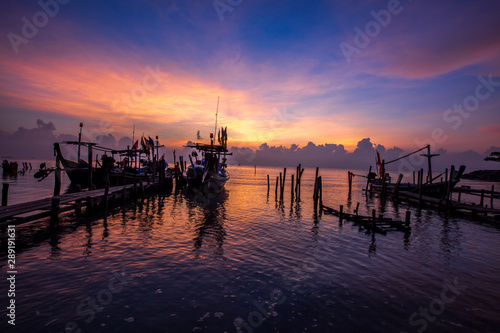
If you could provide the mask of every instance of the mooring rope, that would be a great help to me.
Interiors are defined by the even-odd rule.
[[[427,148],[429,146],[426,146],[422,148],[413,152],[398,158],[388,162],[385,162],[386,165],[397,161],[407,157],[423,150]]]

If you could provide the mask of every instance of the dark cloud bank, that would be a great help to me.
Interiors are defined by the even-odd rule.
[[[365,170],[371,165],[375,166],[376,150],[380,153],[382,159],[390,161],[409,152],[396,147],[387,149],[383,146],[372,143],[369,137],[358,141],[357,148],[352,152],[347,152],[342,144],[323,144],[317,145],[311,142],[302,147],[294,144],[289,147],[279,146],[270,146],[266,143],[262,144],[256,151],[249,148],[230,147],[230,151],[233,153],[228,162],[232,164],[274,166],[295,166],[300,163],[305,167],[338,168]],[[53,142],[77,140],[77,136],[69,134],[54,135],[56,128],[52,122],[47,123],[39,119],[35,128],[29,129],[20,127],[12,134],[0,131],[0,156],[18,159],[35,158],[48,159],[53,158]],[[463,164],[467,165],[467,171],[483,169],[498,169],[498,163],[484,161],[484,157],[488,156],[493,151],[500,151],[500,147],[492,147],[482,154],[472,151],[457,153],[448,153],[443,148],[432,153],[440,153],[439,157],[433,159],[433,167],[436,172],[441,171],[453,164],[457,166]],[[96,142],[101,145],[109,148],[122,149],[132,145],[132,138],[124,137],[118,140],[111,134],[85,133],[84,140]],[[426,159],[417,155],[389,165],[388,170],[408,171],[417,170],[422,167],[426,170]],[[160,152],[166,154],[168,162],[173,160],[173,148],[165,148]],[[177,149],[177,156],[184,155],[186,161],[191,149]],[[76,158],[74,150],[68,150],[65,154],[72,159]]]

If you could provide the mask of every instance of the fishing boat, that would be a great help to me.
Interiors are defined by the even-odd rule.
[[[190,188],[197,188],[210,193],[219,193],[230,178],[229,172],[227,170],[227,160],[226,156],[233,154],[227,151],[227,127],[219,129],[217,140],[219,144],[214,144],[215,139],[213,133],[210,133],[211,144],[197,143],[186,146],[187,147],[196,149],[201,155],[201,159],[198,159],[198,153],[195,151],[189,156],[190,164],[183,172],[183,177]],[[215,133],[217,133],[217,119],[219,102],[218,98],[215,125]],[[192,160],[194,156],[195,161]]]
[[[183,176],[189,187],[202,189],[212,193],[218,193],[224,187],[226,182],[230,179],[230,175],[227,169],[227,155],[231,155],[225,146],[209,144],[196,143],[185,147],[194,148],[202,154],[202,158],[198,160],[198,154],[195,152],[189,156],[191,164],[186,169],[183,174]],[[192,157],[196,157],[194,162]]]
[[[452,165],[449,176],[447,171],[446,171],[433,178],[432,169],[431,158],[440,155],[436,154],[431,154],[430,149],[430,144],[416,151],[388,162],[381,161],[378,152],[376,161],[378,173],[370,172],[367,177],[371,192],[380,192],[385,191],[392,192],[405,191],[418,193],[420,190],[423,195],[439,199],[447,197],[460,180],[466,168],[463,164],[456,171]],[[386,165],[400,160],[418,152],[427,148],[427,154],[420,155],[428,158],[428,173],[426,183],[423,179],[423,170],[419,174],[421,178],[420,181],[417,176],[417,183],[403,182],[401,174],[396,183],[391,182],[390,174],[385,171]],[[444,180],[436,181],[438,179],[444,176]]]

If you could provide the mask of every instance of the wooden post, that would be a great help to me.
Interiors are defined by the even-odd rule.
[[[57,196],[60,194],[61,184],[61,170],[59,157],[56,157],[56,164],[55,177],[54,194],[52,195]]]
[[[418,172],[418,186],[419,198],[418,203],[420,209],[421,204],[422,194],[422,179],[423,169],[420,169]]]
[[[492,185],[491,188],[490,203],[490,208],[493,209],[494,207],[493,208],[494,190],[494,185]]]
[[[453,175],[455,170],[455,166],[453,164],[450,169],[450,173],[449,178],[447,190],[447,200],[449,200],[452,193]]]
[[[282,174],[280,171],[279,182],[279,186],[280,200],[281,202],[282,196],[282,191],[283,183]]]
[[[254,175],[256,175],[256,165],[254,165]]]
[[[294,176],[296,176],[292,174],[291,177],[291,201],[293,205],[294,195]]]
[[[408,228],[410,225],[411,211],[407,210],[409,211],[406,211],[405,223],[405,227]]]
[[[304,169],[301,169],[299,174],[299,178],[298,191],[297,200],[300,200],[301,192],[301,181],[302,175],[304,171]],[[299,163],[299,167],[301,167],[300,165]]]
[[[358,201],[357,203],[355,211],[357,217],[359,213],[359,207],[360,203]]]
[[[397,197],[399,193],[399,187],[401,182],[403,178],[403,174],[399,174],[398,179],[396,183],[393,191],[391,195],[391,198],[395,196]]]
[[[91,190],[92,190],[93,181],[92,176],[92,160],[93,156],[92,151],[93,146],[89,142],[88,147],[88,185],[88,189]]]
[[[352,185],[352,175],[350,171],[348,171],[348,179],[349,189],[349,193],[351,193]]]
[[[322,176],[319,176],[319,203],[320,209],[321,211],[323,206],[322,195]]]
[[[382,190],[381,194],[382,198],[384,198],[386,194],[387,184],[386,186],[386,181],[385,164],[385,160],[382,160]]]
[[[317,182],[318,177],[319,167],[316,167],[316,171],[315,178],[314,187],[313,198],[316,199],[317,199],[317,186],[318,180]]]
[[[270,179],[268,174],[267,176],[267,193],[269,196],[270,186]]]
[[[483,188],[481,191],[480,203],[480,207],[483,207],[484,205],[484,196],[485,192]]]
[[[276,177],[276,181],[275,194],[275,200],[277,200],[278,186],[279,177]]]
[[[281,192],[281,200],[283,200],[284,194],[285,185],[286,179],[286,168],[284,168],[283,177],[283,182]]]
[[[343,216],[343,205],[340,205],[339,212],[339,221],[342,222]]]
[[[2,201],[1,206],[7,206],[8,202],[8,197],[9,183],[3,183],[2,190]]]

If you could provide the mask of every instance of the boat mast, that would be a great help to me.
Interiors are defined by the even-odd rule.
[[[215,142],[215,138],[217,135],[217,120],[218,114],[219,100],[220,96],[218,96],[217,107],[216,112],[215,116],[216,115],[215,125],[214,134],[214,140]]]
[[[422,156],[427,157],[428,161],[428,182],[432,184],[432,169],[431,158],[437,156],[439,156],[439,154],[431,154],[430,147],[430,145],[427,145],[427,154],[419,154]]]

